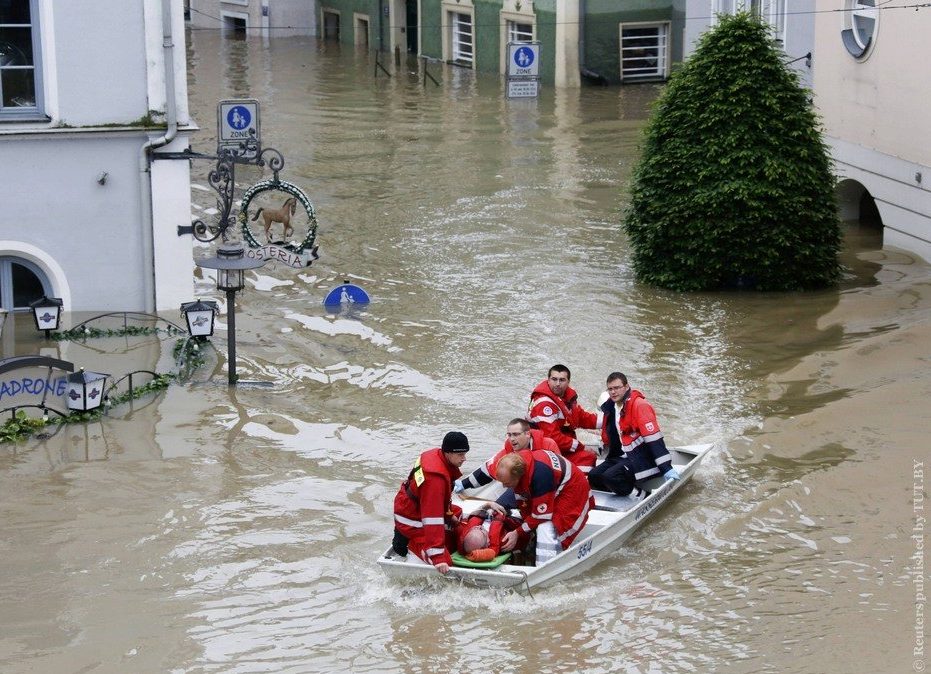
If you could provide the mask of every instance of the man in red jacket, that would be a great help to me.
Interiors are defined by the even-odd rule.
[[[632,389],[625,374],[613,371],[607,378],[607,391],[610,397],[600,406],[606,417],[602,435],[607,454],[605,460],[596,468],[589,473],[589,482],[593,489],[613,492],[619,495],[632,495],[636,498],[645,498],[650,492],[645,490],[644,484],[653,478],[662,475],[667,479],[682,479],[674,467],[653,407],[639,390]]]
[[[566,365],[558,364],[550,368],[547,378],[535,387],[531,394],[528,414],[528,418],[533,426],[555,441],[561,453],[584,473],[588,473],[596,463],[597,457],[595,450],[586,448],[576,437],[576,429],[587,429],[598,430],[602,428],[603,420],[603,412],[593,413],[587,411],[578,404],[576,392],[569,386],[571,374]]]
[[[524,450],[504,456],[498,464],[496,477],[504,486],[514,490],[523,520],[521,528],[503,535],[501,549],[505,551],[513,550],[518,544],[524,545],[532,531],[537,531],[536,565],[542,565],[570,546],[587,521],[589,511],[595,505],[586,476],[565,458],[551,451],[534,451]]]
[[[476,488],[490,483],[495,480],[497,465],[501,458],[510,453],[528,449],[533,450],[542,450],[547,449],[560,453],[556,443],[551,439],[545,436],[541,430],[531,429],[528,420],[516,418],[511,420],[506,428],[506,437],[502,449],[469,475],[456,481],[454,485],[454,492],[458,493],[465,489]]]
[[[441,447],[428,450],[419,456],[408,477],[401,485],[394,502],[395,531],[392,546],[398,555],[407,555],[409,551],[425,562],[433,565],[442,574],[447,573],[452,562],[449,550],[456,547],[456,527],[462,515],[461,508],[451,504],[452,483],[461,476],[460,466],[464,463],[469,447],[468,439],[462,432],[452,431],[445,435]]]

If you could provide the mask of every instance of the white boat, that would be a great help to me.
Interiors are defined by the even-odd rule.
[[[480,587],[509,587],[522,592],[556,583],[585,572],[617,550],[629,536],[641,526],[690,480],[704,457],[713,448],[712,443],[679,447],[670,449],[674,466],[681,476],[680,480],[665,480],[659,477],[647,483],[646,488],[652,492],[643,500],[618,496],[610,492],[593,491],[597,505],[590,513],[586,525],[569,548],[541,566],[522,566],[505,563],[493,569],[452,567],[447,576]],[[439,574],[433,567],[417,561],[407,562],[390,547],[378,558],[378,563],[389,576],[400,578],[435,577]],[[500,483],[494,482],[462,498],[454,494],[454,500],[467,514],[485,500],[493,500],[502,490]]]

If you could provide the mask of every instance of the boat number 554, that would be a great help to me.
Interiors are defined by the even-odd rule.
[[[581,560],[591,551],[592,546],[592,542],[588,541],[581,546],[578,551],[577,558]]]

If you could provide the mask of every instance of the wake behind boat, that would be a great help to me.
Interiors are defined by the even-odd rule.
[[[478,587],[511,587],[518,591],[525,591],[557,583],[585,572],[619,548],[627,538],[689,481],[705,456],[712,448],[713,444],[702,444],[669,449],[674,467],[679,473],[682,479],[666,481],[657,477],[645,485],[652,493],[642,501],[631,497],[621,497],[609,492],[593,491],[597,505],[589,513],[588,521],[571,546],[542,566],[527,566],[505,563],[493,569],[479,568],[452,567],[448,575]],[[400,578],[437,577],[437,571],[433,566],[417,562],[409,563],[390,547],[378,558],[378,563],[389,576]],[[500,483],[494,482],[464,497],[455,494],[452,500],[468,513],[485,501],[494,499],[503,491]]]

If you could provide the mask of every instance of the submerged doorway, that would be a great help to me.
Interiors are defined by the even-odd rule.
[[[418,27],[419,23],[418,16],[418,0],[406,0],[406,26],[407,48],[408,53],[419,54],[418,43]]]
[[[323,39],[339,41],[340,37],[340,15],[336,12],[325,10],[323,12]]]

